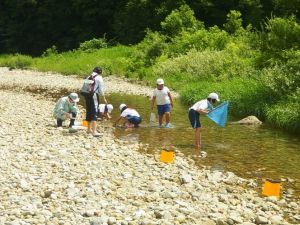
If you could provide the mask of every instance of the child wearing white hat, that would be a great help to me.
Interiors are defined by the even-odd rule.
[[[110,113],[111,113],[113,109],[113,105],[111,104],[99,104],[98,109],[98,118],[102,119],[106,118],[107,119],[111,119]]]
[[[74,125],[75,119],[77,115],[79,112],[79,110],[77,106],[77,102],[79,101],[78,94],[76,93],[70,93],[69,96],[62,97],[59,99],[55,105],[54,111],[53,114],[54,117],[57,121],[57,127],[61,127],[64,120],[70,119],[70,122],[69,127],[71,127]]]
[[[204,99],[197,102],[191,107],[190,106],[188,115],[191,126],[195,129],[195,145],[197,148],[201,148],[201,131],[200,114],[208,114],[213,108],[213,104],[220,101],[219,98],[218,94],[214,93],[210,93],[207,98],[208,99]]]
[[[162,127],[163,119],[164,114],[165,116],[166,123],[165,127],[167,128],[170,128],[171,126],[170,122],[171,116],[171,108],[173,108],[173,100],[172,96],[168,87],[164,86],[164,80],[160,78],[156,82],[157,86],[153,93],[151,104],[151,109],[153,112],[154,103],[156,100],[158,114],[159,116],[159,127]]]
[[[130,108],[128,108],[126,104],[122,103],[123,104],[120,104],[119,108],[121,112],[121,114],[119,118],[115,121],[114,126],[116,126],[120,120],[121,122],[122,120],[123,125],[127,127],[127,128],[131,128],[135,127],[136,128],[138,127],[142,120],[139,113],[134,109]]]

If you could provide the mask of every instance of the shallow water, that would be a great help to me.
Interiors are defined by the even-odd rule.
[[[262,178],[270,178],[275,179],[288,178],[295,181],[282,183],[284,189],[291,188],[295,191],[295,197],[300,197],[300,137],[287,134],[282,131],[271,128],[264,125],[260,126],[236,125],[230,124],[231,121],[235,121],[238,119],[229,118],[229,124],[224,128],[220,128],[205,116],[201,116],[202,130],[202,150],[208,154],[205,158],[199,157],[199,152],[193,147],[194,135],[194,130],[190,127],[187,115],[188,106],[185,106],[177,100],[173,109],[171,121],[173,128],[159,128],[154,124],[150,124],[150,102],[149,98],[138,96],[122,96],[118,94],[112,94],[107,98],[115,107],[112,114],[114,121],[119,115],[119,103],[125,103],[130,107],[134,108],[141,114],[143,121],[140,128],[127,130],[119,128],[115,129],[115,134],[119,139],[137,141],[149,144],[148,152],[158,153],[161,149],[176,149],[184,154],[193,158],[199,166],[204,165],[209,166],[213,169],[224,171],[230,171],[242,177],[254,179],[261,183]]]

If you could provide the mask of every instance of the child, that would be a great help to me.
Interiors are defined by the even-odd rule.
[[[105,119],[109,119],[111,118],[110,113],[111,113],[113,109],[113,105],[109,104],[99,104],[98,111],[98,118],[102,119],[107,118]]]
[[[71,127],[74,125],[75,119],[79,111],[79,110],[77,107],[77,102],[79,101],[78,94],[76,93],[71,93],[69,94],[71,95],[60,98],[55,105],[53,116],[57,121],[57,127],[61,127],[64,120],[70,119],[70,122],[69,127]]]
[[[171,108],[172,106],[173,108],[173,99],[170,92],[169,88],[164,86],[164,80],[162,79],[157,79],[156,85],[157,83],[157,88],[154,90],[151,105],[151,110],[153,110],[155,100],[156,100],[158,113],[159,117],[159,127],[162,127],[163,120],[163,116],[165,115],[166,123],[165,127],[168,128],[172,127],[171,126],[170,121],[171,114],[170,116]]]
[[[216,104],[215,103],[220,101],[218,95],[215,93],[210,93],[207,98],[199,101],[189,108],[189,111],[188,115],[191,125],[195,130],[195,145],[197,148],[201,148],[201,131],[200,114],[208,114],[210,110],[214,109],[213,108],[212,104]]]
[[[124,104],[121,104],[119,108],[121,112],[121,114],[117,121],[114,124],[115,127],[120,120],[123,121],[123,125],[127,127],[127,128],[131,128],[133,127],[137,128],[138,127],[142,120],[139,114],[135,109],[129,108]]]

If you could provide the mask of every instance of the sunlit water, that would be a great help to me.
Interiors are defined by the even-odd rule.
[[[205,158],[198,157],[200,153],[193,148],[194,136],[194,131],[190,126],[188,118],[188,106],[185,106],[177,100],[173,109],[171,121],[173,128],[159,128],[150,123],[150,103],[149,98],[138,96],[126,96],[117,94],[113,94],[107,98],[115,107],[112,114],[114,120],[120,115],[119,104],[124,103],[131,107],[136,109],[141,115],[143,119],[140,128],[127,130],[120,128],[115,129],[115,134],[119,139],[137,141],[149,144],[149,152],[157,153],[162,149],[175,149],[194,159],[199,166],[203,165],[210,166],[210,168],[225,171],[231,171],[242,177],[256,179],[259,183],[264,178],[270,178],[274,179],[289,178],[296,182],[284,182],[283,187],[295,189],[295,197],[299,197],[300,193],[300,137],[293,135],[289,135],[281,131],[265,126],[255,126],[230,124],[231,121],[237,121],[229,117],[228,125],[224,128],[220,128],[205,116],[201,116],[202,130],[202,150],[208,154]]]

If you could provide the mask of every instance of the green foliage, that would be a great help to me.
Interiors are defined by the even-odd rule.
[[[250,115],[255,115],[262,119],[264,118],[264,112],[266,107],[274,101],[271,95],[270,96],[271,91],[265,87],[262,83],[257,80],[253,79],[248,79],[234,78],[232,79],[227,79],[222,82],[218,82],[204,81],[198,82],[191,85],[187,85],[182,92],[182,96],[183,100],[188,102],[192,104],[202,99],[205,99],[210,92],[215,92],[219,94],[221,100],[229,100],[230,104],[230,114],[235,115],[242,117]]]
[[[30,68],[33,62],[33,61],[32,57],[24,55],[16,54],[14,55],[10,55],[12,56],[6,55],[2,55],[0,58],[0,66],[7,67],[8,67],[11,69],[25,69]]]
[[[189,50],[194,49],[198,51],[202,51],[206,49],[217,50],[223,50],[227,44],[231,39],[228,33],[222,30],[217,27],[213,27],[208,30],[203,28],[191,33],[186,31],[181,32],[180,35],[176,36],[172,39],[171,43],[168,44],[168,54],[175,56],[179,54],[186,54]]]
[[[145,24],[156,24],[154,29],[150,25],[146,32],[145,38],[137,45],[130,47],[120,46],[108,47],[106,39],[91,39],[102,35],[96,35],[85,40],[91,40],[82,43],[78,49],[62,53],[58,53],[55,46],[46,50],[42,57],[33,59],[29,57],[18,55],[0,57],[0,65],[21,68],[31,67],[43,71],[54,71],[66,74],[77,74],[83,77],[90,73],[92,68],[97,65],[103,67],[105,75],[115,74],[124,76],[143,83],[148,84],[161,77],[165,79],[169,87],[177,90],[185,101],[191,104],[206,97],[209,92],[216,92],[220,95],[221,99],[230,101],[230,113],[242,117],[252,114],[276,126],[295,131],[300,131],[299,124],[300,73],[299,24],[295,17],[281,18],[275,17],[268,20],[263,31],[253,31],[251,24],[243,29],[242,22],[243,17],[239,11],[231,11],[227,16],[227,23],[221,28],[214,26],[206,29],[201,22],[197,20],[191,6],[211,7],[212,3],[208,1],[194,2],[186,0],[186,4],[182,4],[182,0],[178,0],[158,3],[151,1],[128,0],[123,13],[117,11],[126,17],[114,19],[124,25],[122,35],[128,35],[128,41],[132,40],[134,34],[139,40],[144,34]],[[219,21],[223,21],[222,17],[230,10],[231,3],[224,1],[213,4],[215,8],[204,13],[212,12],[211,18],[215,17]],[[257,8],[260,13],[256,19],[263,14],[261,10],[263,4],[256,0],[244,0],[239,2],[237,9],[243,5],[243,13],[247,8],[251,8],[253,14]],[[89,8],[90,2],[79,1],[74,2],[78,10],[85,7]],[[85,11],[84,15],[98,15],[95,10]],[[153,17],[154,21],[147,21],[153,14],[161,16],[161,20]],[[118,7],[125,3],[119,2]],[[162,20],[160,32],[159,25]],[[132,16],[129,12],[136,13]],[[195,15],[199,15],[199,9]],[[124,18],[124,23],[120,21]]]
[[[105,37],[103,38],[97,38],[99,39],[94,38],[88,41],[86,41],[82,43],[80,43],[80,45],[78,49],[79,50],[89,52],[91,52],[95,50],[103,48],[107,48],[108,46],[107,39],[106,41]]]
[[[43,71],[55,71],[64,74],[76,74],[83,77],[87,76],[95,66],[102,66],[104,75],[117,74],[124,74],[128,71],[128,67],[131,63],[129,56],[133,50],[131,48],[119,45],[115,47],[109,48],[105,48],[91,52],[92,53],[81,51],[73,51],[65,52],[60,54],[50,55],[46,57],[36,58],[34,60],[34,65],[38,70]]]
[[[295,92],[300,85],[300,50],[295,51],[291,50],[289,51],[285,51],[281,53],[283,58],[283,62],[278,63],[271,67],[265,68],[262,73],[265,84],[280,96],[285,96],[286,94]]]
[[[142,66],[148,66],[152,65],[155,61],[156,57],[159,57],[167,47],[166,41],[166,37],[165,36],[158,33],[159,32],[153,32],[149,31],[144,39],[144,40],[137,45],[133,54],[134,67],[136,68],[140,68]]]
[[[267,31],[262,33],[262,43],[261,48],[265,51],[280,55],[280,52],[284,50],[294,49],[296,50],[300,48],[300,24],[297,22],[295,17],[291,17],[287,18],[272,18],[267,21],[265,25]]]
[[[46,50],[42,55],[42,57],[44,57],[58,54],[57,48],[54,44],[51,48],[46,49]]]
[[[288,96],[281,101],[274,105],[267,107],[266,112],[266,116],[269,123],[281,128],[289,130],[291,132],[295,132],[300,131],[300,87],[299,89],[298,87],[296,92]]]
[[[206,26],[221,26],[226,23],[226,19],[237,22],[239,18],[232,14],[233,18],[225,18],[230,10],[234,10],[242,12],[242,17],[244,22],[244,26],[251,24],[256,28],[260,28],[260,24],[271,14],[278,17],[287,17],[292,15],[296,15],[298,20],[300,7],[299,0],[270,0],[266,1],[254,0],[225,1],[201,0],[163,0],[159,1],[133,0],[100,0],[102,1],[90,0],[63,1],[55,0],[1,0],[0,7],[0,52],[5,53],[19,53],[35,55],[40,55],[50,46],[55,45],[60,52],[74,49],[78,47],[80,43],[107,34],[108,40],[116,40],[120,43],[127,44],[135,44],[142,40],[145,35],[144,31],[148,28],[154,31],[158,31],[164,18],[168,17],[162,24],[168,35],[174,36],[186,29],[195,30],[195,25],[198,26],[199,21],[203,21]],[[236,30],[236,23],[231,23],[228,29]]]
[[[229,33],[232,34],[234,34],[240,30],[244,28],[242,28],[242,23],[241,14],[240,12],[235,10],[231,10],[229,14],[227,14],[227,23],[225,24],[224,25],[225,30]]]
[[[162,30],[164,34],[170,37],[173,37],[179,34],[184,31],[193,32],[197,30],[199,28],[203,27],[203,23],[201,23],[196,19],[194,15],[194,11],[187,5],[186,4],[181,6],[179,7],[181,8],[173,10],[165,19],[161,24]]]
[[[243,77],[247,78],[256,75],[256,71],[254,69],[252,65],[252,61],[241,57],[231,49],[235,47],[229,47],[231,48],[226,50],[220,51],[214,51],[206,50],[201,52],[194,50],[189,51],[186,55],[182,55],[178,57],[167,60],[159,64],[154,66],[153,73],[158,77],[170,77],[183,75],[186,81],[193,82],[207,80],[214,82],[234,77]],[[239,47],[235,46],[237,48]]]

